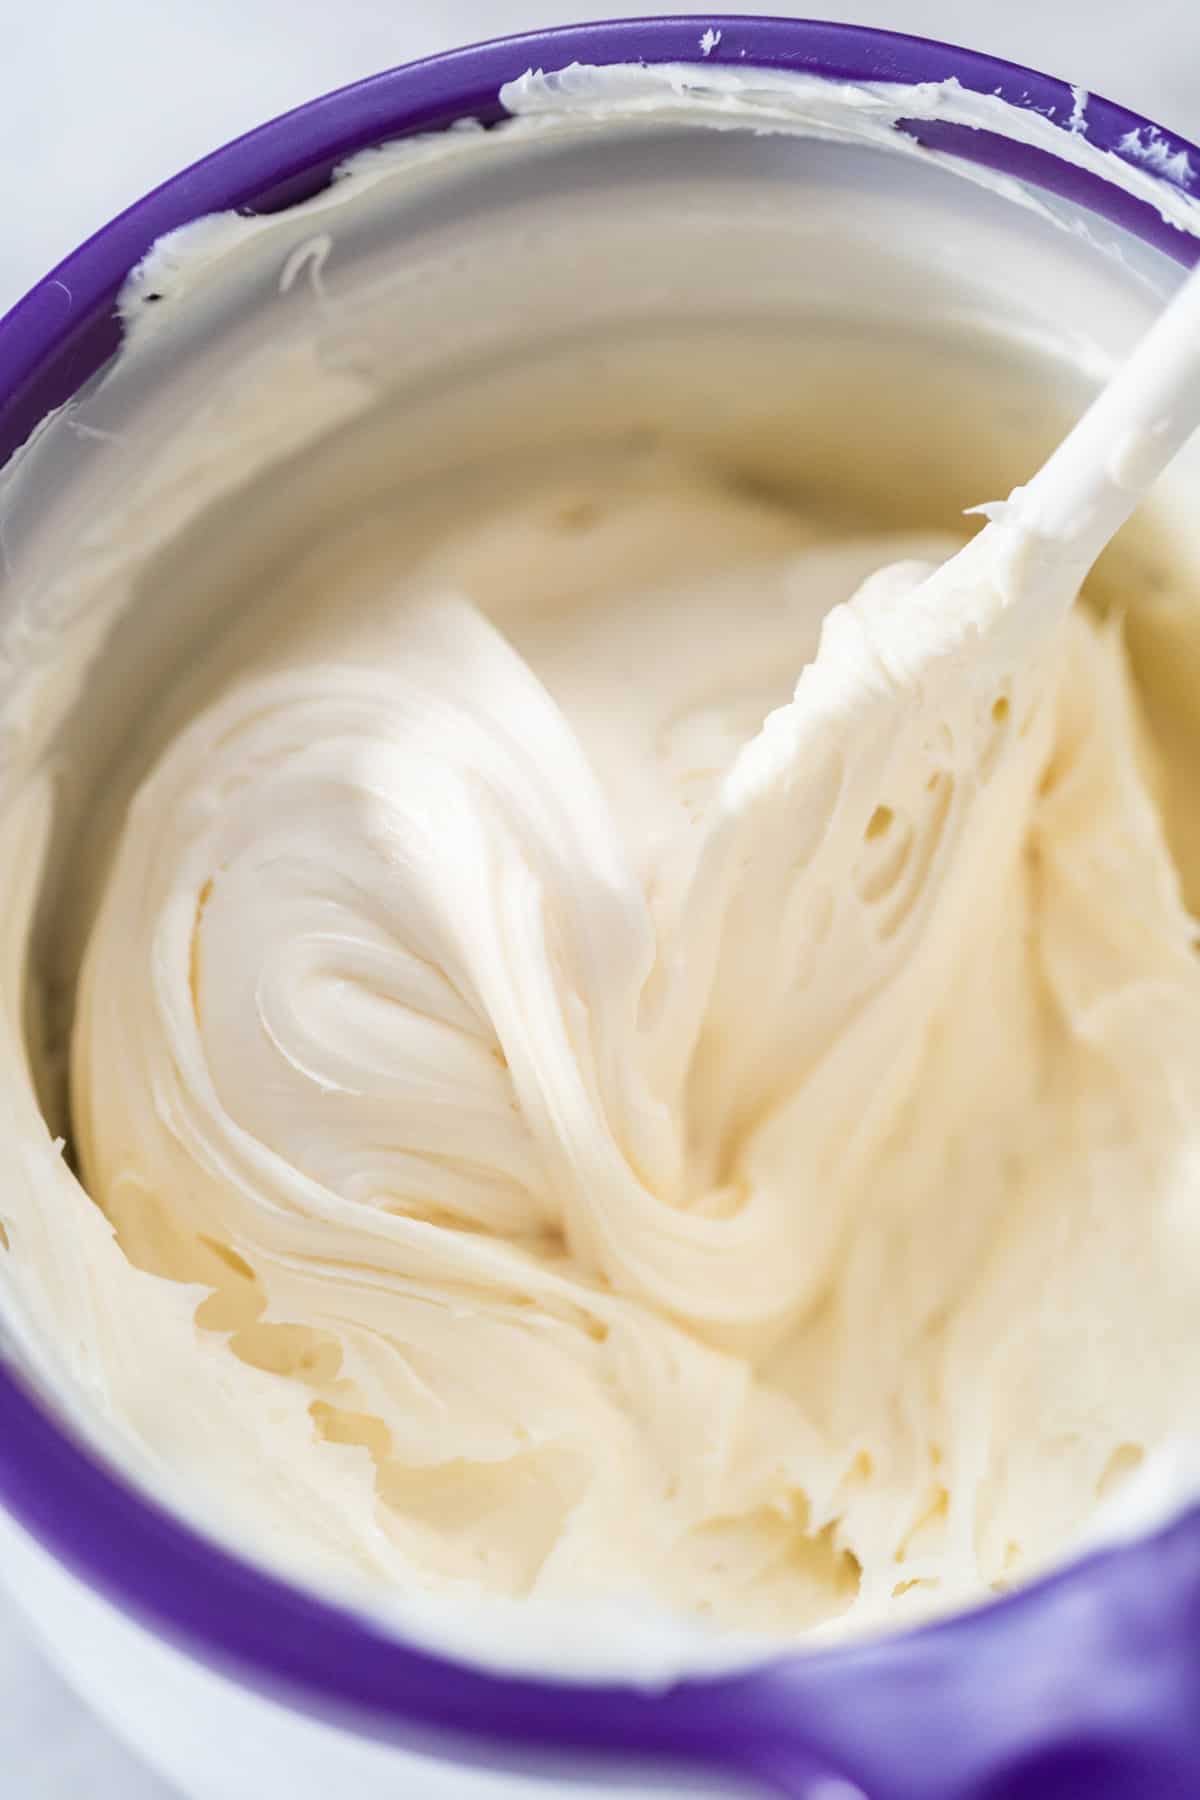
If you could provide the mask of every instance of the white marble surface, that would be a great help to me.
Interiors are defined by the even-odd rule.
[[[137,195],[222,141],[313,95],[418,55],[514,30],[595,17],[605,11],[604,0],[565,5],[551,0],[439,0],[425,6],[402,0],[113,0],[0,1],[0,311],[63,254]],[[959,42],[1047,70],[1118,100],[1193,138],[1200,137],[1200,0],[1053,0],[858,0],[793,6],[762,0],[758,5],[725,5],[723,12],[815,13]],[[0,1599],[0,1792],[13,1800],[170,1800],[164,1785],[135,1765],[46,1668],[21,1622]],[[682,13],[701,9],[648,2],[643,10]]]

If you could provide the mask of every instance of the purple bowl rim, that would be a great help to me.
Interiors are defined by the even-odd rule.
[[[1001,59],[925,38],[865,27],[806,20],[699,14],[674,18],[638,17],[529,32],[447,52],[381,73],[316,98],[239,137],[166,180],[109,222],[59,263],[0,319],[0,469],[47,412],[74,393],[117,347],[119,333],[113,307],[120,284],[158,238],[206,213],[233,209],[274,210],[322,187],[339,161],[370,144],[471,116],[493,121],[503,116],[497,89],[531,67],[560,67],[571,61],[691,61],[700,68],[747,63],[850,79],[911,83],[955,77],[966,90],[995,95],[1067,127],[1077,95],[1068,82]],[[1195,240],[1164,220],[1152,205],[1116,190],[1098,176],[990,132],[924,120],[911,134],[983,166],[1032,180],[1124,227],[1176,260],[1191,263],[1200,253]],[[1200,151],[1189,141],[1098,95],[1087,95],[1088,141],[1144,174],[1145,166],[1128,146],[1149,131],[1168,153],[1182,152],[1188,174],[1178,187],[1200,197]],[[54,359],[63,365],[49,388],[36,377]],[[709,57],[698,54],[704,30],[721,34]],[[86,330],[102,314],[106,328]]]
[[[759,1769],[761,1747],[778,1725],[781,1684],[797,1729],[813,1744],[839,1737],[828,1725],[832,1702],[850,1714],[879,1687],[915,1667],[941,1675],[988,1634],[1012,1637],[1078,1601],[1086,1584],[1132,1580],[1147,1555],[1200,1545],[1200,1512],[1124,1549],[1103,1551],[977,1610],[866,1644],[784,1657],[743,1676],[688,1679],[659,1694],[624,1684],[575,1685],[497,1675],[398,1642],[348,1610],[267,1572],[188,1525],[90,1452],[33,1397],[23,1378],[0,1362],[0,1502],[32,1537],[89,1586],[193,1657],[299,1706],[312,1702],[366,1734],[394,1739],[446,1732],[498,1754],[543,1751],[663,1758],[731,1771]],[[24,440],[22,403],[48,362],[67,354],[72,393],[106,361],[99,335],[80,349],[78,331],[101,320],[113,336],[113,300],[125,276],[162,234],[206,213],[240,208],[266,210],[319,190],[339,162],[358,148],[464,117],[499,119],[498,88],[530,68],[629,61],[794,68],[832,79],[916,82],[956,77],[966,89],[999,95],[1065,126],[1076,100],[1069,83],[987,55],[909,35],[815,20],[715,15],[617,20],[537,31],[461,48],[387,71],[316,98],[234,140],[156,187],[71,253],[0,320],[0,462]],[[1114,197],[1107,183],[1047,154],[1043,171],[1059,193],[1117,222],[1182,263],[1196,260],[1196,243],[1140,201]],[[1150,131],[1200,171],[1200,149],[1134,113],[1091,95],[1087,112],[1089,140],[1140,168],[1127,143]],[[1031,166],[1010,141],[979,131],[951,143],[955,153],[1001,171],[1028,174]],[[700,35],[709,29],[721,35],[709,58],[700,55]]]

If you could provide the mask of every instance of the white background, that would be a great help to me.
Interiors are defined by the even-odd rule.
[[[141,193],[223,141],[314,95],[416,56],[506,32],[595,18],[607,1],[565,5],[557,0],[232,0],[0,0],[0,313],[76,243]],[[970,45],[1079,83],[1200,140],[1200,0],[912,0],[811,0],[809,7],[763,0],[719,9],[731,13],[771,12],[880,25]],[[0,1782],[5,1800],[170,1800],[163,1785],[140,1770],[83,1711],[40,1660],[21,1624],[0,1599]],[[611,11],[700,11],[696,6],[609,1]]]

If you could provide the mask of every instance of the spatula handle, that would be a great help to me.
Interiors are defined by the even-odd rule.
[[[1197,264],[1128,359],[1023,491],[1022,518],[1045,537],[1060,540],[1068,557],[1088,568],[1200,423],[1200,268]]]

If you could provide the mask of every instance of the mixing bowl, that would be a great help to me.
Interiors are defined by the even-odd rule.
[[[34,975],[52,1019],[68,1008],[81,913],[124,788],[108,779],[150,699],[252,598],[280,547],[345,503],[420,500],[446,469],[658,438],[805,503],[879,521],[943,525],[1017,482],[1196,257],[1200,151],[1060,81],[934,42],[811,22],[706,17],[614,23],[512,38],[389,72],[311,103],[224,148],[136,204],[61,264],[0,323],[0,487],[5,586],[0,623],[0,809],[48,751],[70,765],[46,866],[4,875],[39,881]],[[1200,1790],[1200,1519],[1180,1489],[1128,1516],[1059,1571],[976,1609],[902,1634],[671,1680],[647,1654],[562,1677],[403,1637],[374,1614],[287,1577],[162,1500],[51,1375],[10,1270],[22,1248],[0,1188],[0,1570],[55,1662],[119,1734],[194,1800],[323,1800],[327,1794],[531,1797],[566,1791],[782,1793],[810,1800],[987,1800],[1032,1795],[1173,1796]],[[1101,568],[1098,585],[1153,593],[1161,566],[1194,562],[1187,464]],[[1132,654],[1189,669],[1190,626],[1147,607],[1131,619]],[[46,1144],[61,1115],[52,1053],[37,1070]]]

